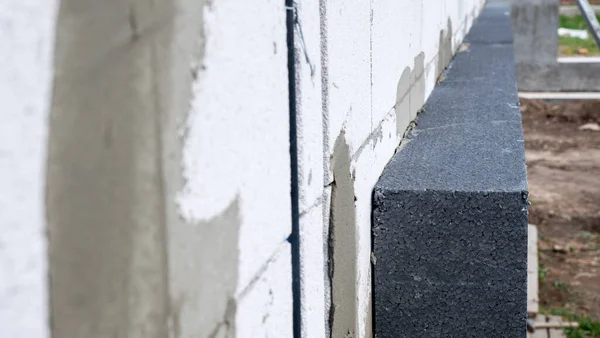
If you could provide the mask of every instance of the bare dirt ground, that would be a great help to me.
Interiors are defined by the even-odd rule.
[[[529,211],[529,222],[538,226],[540,262],[540,303],[543,308],[556,310],[561,309],[579,315],[600,319],[600,130],[595,130],[594,124],[600,124],[600,101],[578,101],[555,103],[521,99],[531,205]]]

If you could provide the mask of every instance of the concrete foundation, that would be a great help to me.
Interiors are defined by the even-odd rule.
[[[462,47],[426,103],[416,125],[386,168],[375,188],[373,218],[375,326],[376,337],[521,337],[525,335],[527,276],[527,187],[523,140],[507,5],[488,4],[468,35]]]
[[[567,62],[558,59],[558,36],[559,0],[536,0],[532,1],[512,0],[511,9],[511,17],[519,90],[524,91],[600,91],[600,62],[592,59],[585,62]]]

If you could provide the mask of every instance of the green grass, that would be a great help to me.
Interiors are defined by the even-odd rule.
[[[563,15],[562,14],[559,18],[559,26],[563,28],[576,29],[587,29],[587,25],[583,17],[581,16],[577,16],[571,17]],[[598,20],[600,21],[600,15],[597,15]]]
[[[565,329],[565,335],[569,338],[600,338],[600,321],[593,319],[589,317],[581,316],[574,314],[570,312],[565,308],[561,309],[548,311],[542,309],[541,312],[550,313],[550,314],[563,317],[570,321],[579,322],[579,327],[575,328],[569,328]]]
[[[564,293],[568,292],[569,288],[569,284],[563,282],[558,280],[555,280],[553,283],[553,287],[557,290]]]
[[[560,53],[568,55],[578,54],[578,50],[583,48],[588,50],[590,55],[596,55],[600,54],[600,50],[590,33],[590,38],[584,40],[571,37],[559,37]],[[566,16],[560,16],[559,20],[560,22],[560,27],[572,29],[587,29],[587,25],[581,16],[570,17]],[[600,21],[600,15],[598,17]]]
[[[592,55],[600,53],[600,50],[593,39],[589,39],[585,40],[580,39],[571,37],[559,37],[559,45],[561,48],[561,53],[569,55],[572,54],[577,54],[578,49],[584,48],[588,50],[590,55]]]
[[[548,273],[548,269],[544,267],[540,264],[538,264],[538,279],[540,284],[544,283]]]
[[[594,240],[599,235],[597,234],[586,231],[582,231],[577,234],[577,237],[584,239],[590,240]]]

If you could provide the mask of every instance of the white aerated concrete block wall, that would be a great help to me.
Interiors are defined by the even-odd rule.
[[[371,260],[377,257],[371,257],[371,195],[373,186],[397,148],[406,129],[433,90],[438,76],[450,60],[484,4],[484,0],[449,0],[432,2],[424,0],[380,1],[343,1],[321,0],[319,18],[321,26],[321,62],[314,73],[322,75],[322,124],[307,97],[318,83],[305,74],[309,66],[304,57],[304,47],[312,60],[317,48],[314,40],[317,35],[313,26],[318,21],[310,4],[299,2],[299,16],[305,42],[304,46],[295,46],[302,72],[299,81],[299,149],[311,149],[308,155],[300,156],[299,173],[302,182],[307,182],[310,176],[314,182],[320,159],[311,152],[319,150],[317,131],[322,131],[323,166],[324,170],[322,194],[318,193],[316,187],[308,184],[301,185],[300,195],[308,196],[302,205],[315,209],[323,209],[324,261],[322,266],[317,265],[321,248],[313,237],[317,230],[317,216],[310,210],[302,215],[301,227],[312,229],[303,233],[305,246],[303,252],[303,290],[320,290],[317,280],[321,275],[323,266],[327,267],[331,262],[327,248],[330,227],[345,226],[330,219],[331,189],[337,187],[332,165],[342,155],[335,153],[336,140],[343,139],[349,149],[351,160],[348,168],[353,184],[354,209],[331,210],[332,215],[354,213],[356,271],[341,277],[355,283],[357,333],[352,327],[336,329],[336,321],[344,323],[344,311],[334,311],[333,324],[327,318],[332,306],[330,292],[336,293],[335,283],[332,291],[330,277],[326,272],[324,284],[325,303],[320,298],[307,297],[302,316],[304,333],[320,332],[323,323],[328,331],[333,326],[333,338],[349,333],[356,337],[371,337]],[[323,312],[327,314],[324,319],[319,318]],[[352,289],[344,285],[345,292]],[[348,271],[337,271],[342,274]]]
[[[180,196],[181,214],[192,221],[209,219],[220,213],[237,199],[239,207],[239,228],[232,233],[231,241],[238,241],[238,255],[235,327],[236,337],[292,336],[291,262],[290,245],[286,240],[290,235],[291,225],[288,84],[285,11],[283,1],[269,0],[260,2],[214,1],[204,8],[204,56],[197,61],[198,76],[193,85],[191,108],[185,128],[182,165],[186,184]]]
[[[303,1],[296,4],[299,22],[295,27],[301,34],[295,34],[296,66],[297,133],[298,143],[299,224],[299,228],[302,283],[301,290],[302,337],[325,337],[327,312],[324,306],[327,291],[324,283],[326,276],[325,255],[326,241],[323,233],[325,221],[324,213],[327,199],[324,195],[324,175],[323,158],[324,154],[322,101],[321,44],[320,6],[318,1]]]
[[[292,337],[292,273],[290,244],[286,240],[291,232],[289,114],[286,9],[282,0],[249,1],[215,0],[200,3],[189,0],[179,0],[172,5],[176,29],[197,31],[202,53],[188,55],[191,63],[159,59],[156,67],[166,74],[188,68],[193,79],[190,86],[173,74],[173,84],[191,91],[187,112],[172,111],[188,102],[166,103],[159,115],[182,113],[181,136],[176,147],[182,162],[174,166],[183,183],[174,202],[180,225],[170,219],[165,222],[169,271],[165,279],[170,289],[169,331],[184,337],[214,329],[215,336],[233,334],[237,337]],[[302,338],[372,337],[371,264],[377,259],[371,255],[371,196],[373,186],[397,148],[404,133],[435,86],[436,79],[458,47],[482,7],[484,0],[426,0],[346,1],[297,1],[298,24],[294,27],[297,113],[301,273],[301,310]],[[44,197],[48,108],[51,100],[52,62],[57,1],[0,0],[0,70],[0,118],[0,282],[0,332],[11,337],[49,337]],[[219,303],[216,315],[207,292],[207,274],[216,279],[224,273],[235,281],[232,292],[220,290],[234,305]],[[167,46],[178,60],[185,60],[193,40],[176,30],[174,36],[187,46]],[[235,252],[234,259],[224,261],[222,266],[194,254],[212,252],[228,257],[230,242]],[[153,38],[151,26],[128,46],[136,46]],[[177,186],[179,178],[164,175],[165,187]],[[206,241],[202,251],[193,247],[196,242],[190,234]],[[140,8],[155,8],[147,2],[133,1]],[[174,161],[167,153],[157,166]],[[332,252],[346,254],[334,263]],[[195,319],[205,314],[206,328]],[[126,22],[134,32],[139,22]],[[232,236],[221,236],[220,226]],[[68,11],[75,21],[78,17],[76,11]],[[202,236],[215,236],[215,243]],[[203,7],[197,14],[189,9]]]
[[[0,198],[0,337],[49,337],[49,328],[47,280],[48,275],[45,230],[44,190],[45,186],[47,126],[53,69],[54,31],[58,3],[53,0],[2,0],[0,4],[0,108]]]

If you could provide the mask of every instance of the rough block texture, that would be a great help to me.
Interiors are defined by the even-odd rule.
[[[477,25],[474,25],[469,32],[468,36],[465,37],[465,42],[474,43],[492,44],[493,43],[513,43],[513,37],[510,26],[511,22],[507,18],[510,14],[509,8],[501,1],[488,1],[486,8],[479,16],[477,20]]]
[[[507,6],[490,2],[465,40],[470,43],[454,59],[424,107],[415,127],[385,170],[374,190],[373,226],[375,265],[374,299],[376,337],[524,337],[527,308],[527,187],[523,140]]]

